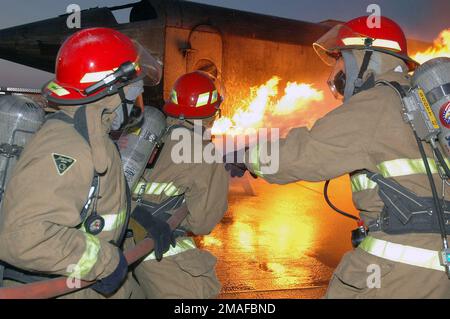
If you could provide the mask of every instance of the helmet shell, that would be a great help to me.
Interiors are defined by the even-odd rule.
[[[206,73],[200,71],[196,71],[182,76],[175,83],[170,96],[170,100],[165,103],[164,108],[164,112],[171,117],[197,119],[206,118],[214,116],[219,109],[223,99],[216,86],[213,78]]]

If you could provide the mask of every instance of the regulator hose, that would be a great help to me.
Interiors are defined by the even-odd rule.
[[[324,189],[324,197],[327,203],[333,210],[347,218],[349,218],[353,220],[360,221],[360,218],[358,217],[341,210],[334,205],[329,198],[328,194],[328,190],[330,182],[330,180],[328,180],[325,182]]]
[[[437,214],[439,227],[440,229],[441,237],[443,241],[444,249],[448,248],[447,235],[445,225],[445,217],[444,219],[445,214],[442,207],[433,177],[427,156],[421,141],[415,130],[413,130],[414,135],[419,149],[419,151],[423,160],[426,171],[426,174],[428,178],[431,189],[432,195],[434,202],[435,213]],[[442,162],[445,164],[445,161]]]

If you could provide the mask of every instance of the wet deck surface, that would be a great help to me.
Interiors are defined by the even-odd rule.
[[[220,298],[318,298],[322,297],[334,269],[345,252],[351,249],[350,232],[355,226],[354,222],[334,213],[326,204],[322,194],[323,183],[299,183],[281,186],[268,184],[264,181],[248,179],[234,180],[230,188],[229,210],[222,221],[209,236],[200,237],[197,241],[201,247],[210,251],[218,258],[217,273],[223,286]],[[357,213],[352,205],[348,177],[333,181],[330,187],[330,197],[337,206],[352,213]]]

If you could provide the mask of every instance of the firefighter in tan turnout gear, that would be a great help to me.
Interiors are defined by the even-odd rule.
[[[241,176],[248,169],[271,183],[284,184],[302,180],[314,182],[325,181],[347,174],[351,174],[351,179],[354,205],[360,210],[361,220],[369,232],[356,249],[346,254],[333,274],[326,296],[328,298],[450,298],[450,281],[439,258],[442,242],[437,225],[437,212],[433,209],[430,187],[425,165],[411,127],[403,118],[403,105],[393,83],[398,83],[397,87],[411,85],[408,73],[416,68],[417,64],[408,57],[406,39],[400,27],[390,19],[381,16],[381,26],[372,28],[368,24],[368,17],[361,17],[342,25],[336,26],[315,43],[315,48],[322,58],[335,67],[328,83],[334,93],[344,98],[344,104],[318,121],[311,130],[304,128],[293,128],[286,138],[279,141],[279,172],[268,174],[264,173],[266,165],[261,147],[252,147],[246,154],[246,167],[236,164],[226,164],[232,175]],[[437,192],[442,195],[442,181],[437,173],[439,169],[430,146],[425,144],[426,156],[437,187]],[[401,209],[415,206],[412,197],[424,202],[423,209]],[[389,195],[394,189],[401,190],[398,196]],[[445,198],[450,198],[449,187],[444,190]]]
[[[216,258],[207,251],[197,249],[193,238],[188,236],[186,231],[199,235],[208,235],[222,218],[227,209],[228,182],[229,177],[222,162],[209,164],[202,161],[194,161],[198,151],[193,143],[200,142],[200,151],[212,145],[211,141],[202,141],[202,127],[206,129],[211,127],[215,117],[220,111],[222,97],[210,76],[202,72],[193,72],[180,77],[175,84],[169,101],[163,106],[167,117],[167,132],[162,143],[164,143],[154,167],[146,170],[141,181],[133,191],[134,198],[138,203],[130,224],[136,239],[141,240],[146,231],[140,231],[140,225],[147,223],[149,213],[161,220],[168,220],[171,212],[185,202],[189,211],[189,215],[182,224],[182,229],[177,230],[176,246],[163,255],[158,248],[136,267],[135,274],[145,293],[147,298],[212,298],[218,295],[221,286],[215,274]],[[190,153],[187,160],[180,162],[174,157],[184,152]],[[180,151],[179,143],[188,141],[188,148]],[[199,123],[200,131],[194,130],[194,122]],[[145,213],[139,213],[140,207],[144,207]],[[184,136],[183,140],[178,136]]]
[[[79,31],[66,40],[59,51],[56,64],[56,78],[44,86],[43,93],[49,101],[59,106],[60,111],[51,116],[29,142],[22,153],[7,187],[3,202],[0,229],[0,260],[6,263],[5,279],[27,283],[36,276],[48,279],[48,275],[60,275],[69,277],[69,281],[76,285],[75,280],[80,279],[97,282],[89,288],[69,295],[70,298],[100,298],[107,297],[122,298],[143,297],[138,285],[128,272],[128,267],[121,248],[127,224],[131,201],[126,190],[126,184],[118,151],[108,134],[115,118],[127,118],[129,111],[128,101],[136,100],[143,90],[142,78],[154,85],[160,81],[162,66],[138,44],[119,32],[105,28],[93,28]],[[26,273],[25,277],[9,278],[8,274]]]

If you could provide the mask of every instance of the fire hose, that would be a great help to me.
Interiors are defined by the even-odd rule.
[[[88,287],[95,283],[95,281],[87,281],[81,280],[79,284],[73,288],[68,286],[67,281],[67,277],[61,277],[53,279],[14,287],[0,288],[0,299],[46,299],[53,298],[77,291]],[[150,237],[138,243],[135,247],[134,247],[124,253],[129,266],[140,260],[153,251],[154,247],[154,242]],[[188,212],[187,206],[185,205],[176,210],[168,222],[168,223],[172,230],[175,230],[187,216]]]

